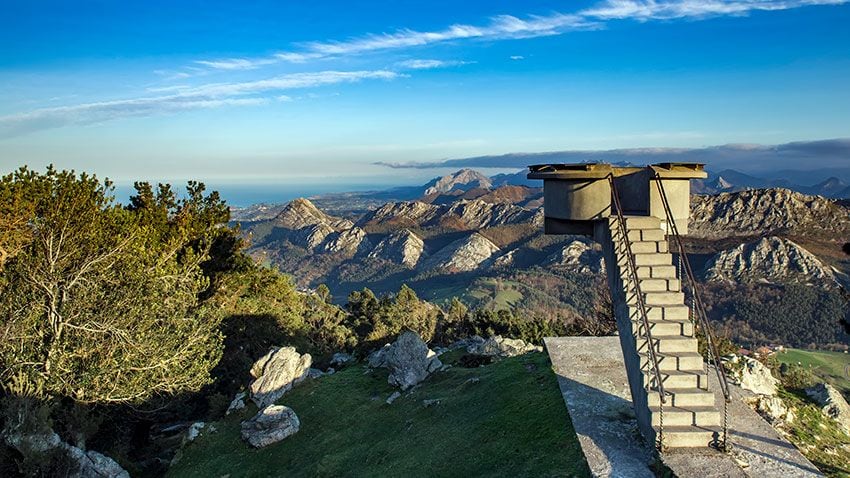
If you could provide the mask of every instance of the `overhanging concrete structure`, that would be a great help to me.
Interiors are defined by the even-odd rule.
[[[612,193],[608,177],[613,177],[624,208],[623,214],[641,216],[654,216],[662,219],[662,229],[669,230],[657,182],[662,181],[679,233],[687,235],[689,212],[690,180],[708,177],[702,163],[661,163],[643,167],[618,167],[605,163],[585,163],[580,164],[546,164],[530,166],[529,179],[539,179],[544,181],[544,200],[545,232],[549,234],[565,234],[596,235],[597,222],[607,221],[612,212]]]

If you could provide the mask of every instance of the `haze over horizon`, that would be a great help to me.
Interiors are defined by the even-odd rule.
[[[516,169],[535,159],[702,160],[715,170],[729,167],[755,173],[783,169],[850,167],[850,30],[850,7],[845,0],[582,1],[398,2],[372,0],[358,5],[339,1],[305,4],[201,2],[93,3],[23,2],[5,6],[0,25],[0,170],[6,172],[25,164],[40,169],[48,164],[92,172],[120,181],[198,179],[212,183],[366,185],[416,184],[458,167]]]

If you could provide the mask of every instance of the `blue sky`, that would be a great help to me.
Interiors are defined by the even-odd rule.
[[[0,170],[49,165],[91,171],[120,181],[198,178],[210,182],[384,184],[415,182],[434,175],[441,169],[389,168],[375,163],[434,163],[442,160],[520,152],[607,150],[626,148],[700,148],[737,143],[766,145],[850,137],[850,5],[840,0],[629,1],[384,1],[249,2],[72,2],[5,1],[0,9]],[[850,156],[831,156],[832,166],[850,165]]]

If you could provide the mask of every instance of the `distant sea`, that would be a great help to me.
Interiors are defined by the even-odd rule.
[[[284,203],[300,197],[310,197],[332,193],[367,191],[378,191],[397,187],[398,184],[320,184],[217,184],[205,183],[207,191],[218,191],[229,206],[243,207],[261,203]],[[131,196],[135,191],[131,184],[115,184],[115,197],[117,202],[128,203]],[[177,190],[179,195],[185,193],[185,182],[169,181]]]

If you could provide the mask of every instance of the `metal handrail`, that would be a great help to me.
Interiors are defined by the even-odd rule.
[[[708,349],[709,360],[713,365],[719,381],[724,398],[723,407],[723,432],[722,449],[727,451],[731,449],[728,439],[728,405],[731,400],[731,396],[726,375],[719,358],[708,322],[703,303],[698,290],[698,286],[682,240],[679,234],[660,175],[656,174],[655,178],[665,212],[669,231],[674,238],[678,248],[680,265],[682,265],[691,288],[692,302],[692,309],[697,317],[705,335]],[[680,271],[680,279],[682,276]]]
[[[640,312],[653,370],[660,397],[660,404],[666,403],[666,395],[661,377],[659,362],[655,350],[655,344],[652,337],[648,318],[647,309],[637,274],[637,268],[632,250],[631,242],[628,236],[625,219],[613,175],[608,176],[612,194],[613,202],[616,208],[616,212],[618,225],[626,247],[626,254],[628,261],[628,270],[630,274],[630,279],[634,285],[635,293]]]
[[[693,301],[697,317],[704,331],[711,358],[715,367],[724,397],[727,400],[731,397],[726,376],[721,366],[709,325],[707,319],[704,306],[699,293],[697,284],[694,273],[684,248],[684,244],[678,231],[661,178],[657,174],[655,178],[658,187],[664,209],[670,234],[674,237],[679,253],[679,257],[691,288]]]

